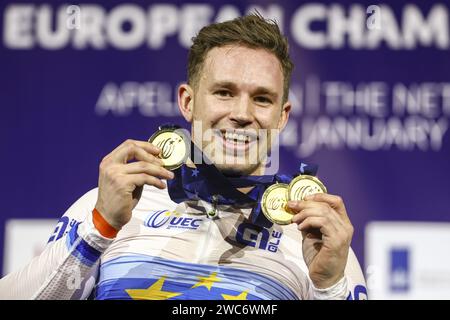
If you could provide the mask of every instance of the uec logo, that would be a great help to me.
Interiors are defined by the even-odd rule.
[[[196,229],[200,227],[200,222],[204,219],[197,219],[179,216],[178,215],[172,216],[172,212],[165,210],[161,210],[150,214],[147,218],[144,223],[147,227],[154,228],[158,228],[162,227],[166,225],[168,229],[172,228],[191,229]]]

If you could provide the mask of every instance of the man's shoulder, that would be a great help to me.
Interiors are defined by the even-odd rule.
[[[66,213],[66,214],[71,212],[84,211],[81,209],[88,209],[92,210],[94,207],[97,200],[98,193],[98,189],[97,187],[90,190],[85,193],[74,202],[69,208]]]
[[[163,207],[168,209],[173,207],[175,203],[171,199],[168,192],[167,188],[162,190],[150,185],[144,185],[140,200],[136,208],[148,209],[147,208]],[[93,209],[96,203],[99,191],[98,186],[88,191],[77,200],[69,209],[69,211],[78,211],[82,208],[88,208],[91,210]]]
[[[142,197],[147,197],[149,196],[161,198],[165,198],[170,199],[169,193],[167,188],[163,189],[160,189],[155,187],[151,185],[144,185],[142,195]]]
[[[98,187],[96,187],[86,192],[79,200],[81,200],[92,203],[93,202],[95,203],[97,199],[98,193]]]
[[[141,197],[141,199],[146,200],[154,201],[156,200],[171,201],[167,188],[162,190],[150,185],[144,185]],[[76,202],[95,203],[97,199],[99,190],[97,186],[83,194]]]

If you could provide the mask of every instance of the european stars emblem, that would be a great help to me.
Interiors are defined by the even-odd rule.
[[[146,289],[127,289],[126,291],[130,297],[134,300],[165,300],[181,295],[182,293],[163,291],[162,289],[164,282],[167,277],[163,276],[149,287]]]
[[[192,177],[197,177],[199,173],[199,170],[195,168],[196,169],[193,169],[191,173]]]
[[[190,288],[195,288],[197,287],[204,286],[210,291],[215,282],[220,282],[221,280],[221,279],[217,277],[217,272],[213,272],[212,274],[206,277],[197,276],[197,277],[199,280],[200,281],[196,283]]]
[[[222,294],[223,299],[226,300],[247,300],[248,290],[243,291],[243,292],[236,296],[224,294]]]

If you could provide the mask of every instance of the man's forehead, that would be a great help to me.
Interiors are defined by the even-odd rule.
[[[274,90],[279,90],[283,83],[283,75],[280,62],[274,54],[266,50],[258,48],[251,48],[240,45],[227,45],[229,46],[215,47],[209,51],[204,62],[201,78],[209,83],[214,82],[248,82],[253,85],[270,87]]]

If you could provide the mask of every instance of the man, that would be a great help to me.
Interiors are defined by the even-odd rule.
[[[211,195],[210,181],[199,182],[197,189],[177,203],[171,197],[188,185],[178,171],[176,181],[168,186],[173,189],[181,184],[182,188],[168,192],[165,180],[174,182],[174,173],[164,168],[159,157],[160,149],[146,141],[127,140],[104,158],[100,164],[98,189],[91,190],[69,208],[61,220],[61,225],[41,255],[32,260],[28,266],[0,280],[0,298],[64,299],[217,299],[345,299],[365,290],[363,276],[356,258],[350,248],[353,229],[341,198],[328,194],[315,194],[302,201],[289,201],[288,208],[293,214],[291,224],[262,226],[254,220],[255,203],[227,203],[221,200],[220,194]],[[287,41],[281,34],[277,25],[257,15],[248,16],[203,28],[194,40],[189,54],[188,83],[180,86],[178,92],[178,104],[183,117],[190,123],[201,123],[201,130],[192,130],[192,137],[225,177],[259,176],[264,173],[263,159],[249,161],[251,152],[260,145],[270,147],[270,136],[264,139],[254,132],[282,130],[288,121],[291,105],[287,98],[292,65],[289,57]],[[191,163],[182,170],[195,183],[203,174]],[[243,194],[252,194],[252,187],[238,189]]]

